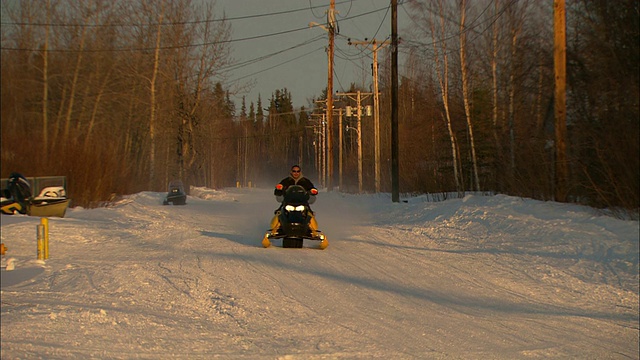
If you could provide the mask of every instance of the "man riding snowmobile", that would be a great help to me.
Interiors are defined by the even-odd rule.
[[[302,247],[302,239],[321,240],[320,247],[324,249],[328,244],[324,235],[318,230],[318,226],[313,212],[309,206],[315,202],[318,191],[310,180],[302,175],[300,166],[295,165],[291,167],[290,176],[281,180],[276,186],[274,192],[276,199],[281,205],[276,211],[270,225],[270,229],[265,236],[263,240],[263,246],[268,247],[270,244],[269,238],[283,238],[283,246],[286,247],[293,241],[293,247]],[[300,233],[302,227],[304,230],[304,234]],[[285,224],[281,224],[284,220]]]

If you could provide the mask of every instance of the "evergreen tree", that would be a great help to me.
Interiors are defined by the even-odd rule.
[[[277,158],[273,164],[277,168],[288,168],[291,164],[299,162],[300,157],[300,152],[299,148],[300,141],[299,137],[300,133],[300,129],[298,125],[291,98],[291,95],[286,88],[281,90],[279,89],[274,92],[270,101],[270,105],[268,109],[269,113],[270,149],[272,154]]]
[[[227,89],[226,93],[225,102],[224,100],[225,106],[225,108],[227,112],[228,116],[233,117],[235,116],[235,103],[231,100],[229,91]]]
[[[255,119],[258,124],[263,125],[264,119],[264,115],[262,102],[261,97],[259,94],[256,106],[256,117]]]
[[[219,81],[214,87],[214,91],[212,95],[212,104],[214,117],[209,130],[209,141],[208,145],[211,153],[210,157],[211,187],[216,188],[227,186],[235,183],[236,179],[236,173],[237,145],[234,139],[237,135],[238,131],[233,120],[235,106],[230,100],[228,90],[226,92]]]
[[[240,121],[244,121],[247,120],[247,113],[245,96],[242,97],[240,116]]]
[[[255,116],[256,118],[254,103],[252,102],[251,101],[249,109],[248,120],[251,121],[252,125],[254,128],[255,130]]]

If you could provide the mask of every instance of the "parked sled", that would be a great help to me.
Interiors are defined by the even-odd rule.
[[[50,217],[64,217],[70,202],[66,195],[66,178],[62,176],[34,177],[29,179],[18,173],[12,173],[10,177],[1,181],[3,188],[0,200],[1,212],[4,214],[25,214],[33,216]],[[34,189],[39,191],[34,193]],[[37,196],[32,195],[37,192]]]

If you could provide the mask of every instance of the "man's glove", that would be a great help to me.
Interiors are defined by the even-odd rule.
[[[318,190],[316,188],[312,188],[310,191],[310,192],[312,195],[316,195],[318,194]]]
[[[283,188],[284,188],[282,184],[278,183],[275,187],[274,194],[275,195],[278,202],[282,202],[283,199],[279,199],[278,197],[282,197],[283,195]]]

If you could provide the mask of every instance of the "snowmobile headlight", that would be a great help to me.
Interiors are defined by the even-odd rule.
[[[286,205],[285,208],[285,210],[290,211],[297,211],[301,212],[305,210],[305,206],[303,205],[296,206],[290,205]]]

